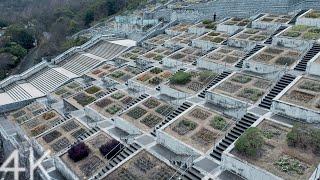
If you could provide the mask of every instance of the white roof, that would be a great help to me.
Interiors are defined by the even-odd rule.
[[[15,102],[7,93],[0,93],[0,105],[4,105],[9,104]]]
[[[122,40],[110,41],[111,43],[118,44],[120,45],[129,47],[136,46],[136,41],[135,41],[128,39],[124,39],[126,40]]]

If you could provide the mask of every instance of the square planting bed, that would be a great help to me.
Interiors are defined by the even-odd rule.
[[[244,104],[253,104],[260,100],[260,99],[267,91],[267,89],[271,87],[272,83],[268,80],[260,78],[246,74],[240,73],[236,73],[209,91],[210,95],[209,99],[212,100],[221,100],[226,99],[231,100],[235,103],[240,101]]]
[[[163,68],[158,67],[154,67],[148,71],[137,76],[134,80],[140,83],[141,84],[146,85],[153,88],[154,87],[158,86],[162,83],[166,82],[172,75],[171,71],[163,69]]]
[[[187,64],[191,64],[194,62],[203,55],[203,54],[201,50],[202,49],[190,47],[185,47],[187,48],[184,48],[163,59],[163,65],[167,67],[175,67],[182,66]]]
[[[295,25],[297,26],[293,26],[285,31],[286,32],[281,33],[280,36],[283,36],[288,38],[292,38],[306,40],[318,40],[320,37],[320,28],[311,26],[301,25]]]
[[[43,133],[60,124],[63,122],[63,117],[57,112],[53,110],[52,110],[41,114],[29,120],[24,122],[21,126],[30,137],[34,137],[38,136]]]
[[[166,34],[173,36],[174,36],[184,33],[188,31],[188,28],[192,26],[191,24],[186,24],[180,23],[182,24],[178,24],[172,27],[168,28],[165,30]]]
[[[105,177],[103,180],[109,180],[138,179],[144,180],[151,179],[169,179],[174,175],[176,170],[169,166],[153,155],[145,150],[143,150],[116,169]],[[174,177],[174,179],[176,178],[178,177]]]
[[[87,75],[90,77],[94,78],[95,79],[100,79],[115,71],[117,69],[119,69],[115,66],[110,64],[104,64],[102,65],[88,73]]]
[[[181,92],[187,94],[196,94],[206,87],[206,85],[210,82],[218,75],[211,71],[205,70],[198,70],[196,71],[178,72],[173,75],[170,79],[170,80],[165,86],[178,92]],[[165,89],[166,88],[162,89],[161,87],[161,92],[166,95]]]
[[[110,143],[116,142],[115,144],[119,143],[107,134],[100,132],[102,133],[96,134],[97,135],[91,137],[84,142],[84,146],[82,143],[82,147],[77,147],[77,149],[82,149],[83,154],[79,155],[75,157],[75,152],[80,151],[75,148],[74,150],[70,150],[66,153],[62,155],[60,157],[67,166],[71,170],[81,179],[88,179],[96,173],[103,167],[107,165],[108,161],[108,159],[101,153],[105,151],[100,152],[101,146],[105,145],[110,146]]]
[[[314,10],[312,9],[303,14],[299,17],[298,16],[296,24],[300,25],[304,25],[315,26],[320,27],[320,11],[318,10]]]
[[[199,35],[192,33],[183,33],[183,34],[176,36],[168,40],[163,44],[167,47],[177,48],[176,47],[178,46],[182,48],[183,47],[189,47],[187,46],[191,45],[192,41],[193,40],[199,37]]]
[[[263,74],[272,73],[276,72],[274,71],[279,71],[285,68],[292,69],[293,69],[302,57],[304,53],[300,51],[292,49],[280,47],[278,46],[272,46],[270,47],[266,47],[253,56],[252,56],[244,61],[244,68],[250,71]]]
[[[64,150],[76,142],[78,137],[82,135],[88,131],[88,129],[75,119],[71,119],[69,120],[63,124],[51,129],[46,133],[40,136],[36,139],[38,143],[42,145],[42,147],[46,150],[50,149],[52,153],[55,154]]]
[[[103,98],[98,100],[94,103],[89,106],[104,116],[109,118],[118,114],[122,112],[125,107],[135,100],[137,98],[130,95],[126,92],[121,90],[119,90]]]
[[[93,102],[106,94],[106,91],[100,87],[94,85],[88,88],[87,88],[73,96],[67,99],[68,102],[74,106],[78,108],[81,108],[90,104]]]
[[[296,118],[306,121],[311,122],[320,122],[320,81],[316,79],[305,77],[301,78],[289,89],[280,97],[276,98],[276,102],[274,109],[277,112]]]
[[[237,64],[237,62],[245,57],[246,53],[247,52],[242,49],[238,48],[234,48],[226,46],[227,47],[222,47],[217,49],[203,57],[197,61],[197,65],[198,67],[207,69],[214,70],[222,69],[222,67],[226,67],[227,66],[231,68],[235,65]]]
[[[78,82],[74,81],[71,82],[59,88],[52,93],[53,96],[58,98],[59,99],[67,98],[82,90],[83,90],[83,85]]]
[[[262,29],[275,29],[279,27],[279,25],[285,25],[289,23],[292,19],[295,16],[293,15],[279,15],[271,14],[267,14],[263,16],[252,22],[252,26],[253,28]]]
[[[120,57],[120,58],[124,59],[128,61],[133,61],[138,60],[138,57],[143,54],[147,52],[148,50],[144,48],[140,47],[135,47],[130,50],[126,52],[121,54]]]
[[[169,115],[170,113],[174,111],[174,108],[170,105],[165,102],[160,100],[153,97],[150,97],[145,100],[141,102],[137,105],[131,108],[121,115],[122,118],[131,123],[140,129],[146,132],[148,132],[152,131],[155,126],[165,120],[165,117]]]
[[[20,109],[9,113],[9,115],[7,115],[7,118],[19,124],[22,124],[27,121],[31,119],[37,115],[45,110],[45,106],[42,104],[35,102]]]
[[[212,20],[206,19],[208,20],[204,20],[197,24],[192,26],[193,27],[190,27],[188,32],[196,34],[201,35],[206,33],[217,29],[217,23],[216,23]]]
[[[172,36],[170,36],[166,34],[160,34],[147,40],[142,43],[145,44],[148,46],[154,47],[158,46],[162,46],[165,42],[165,41],[169,40]]]
[[[158,47],[153,50],[148,52],[141,56],[143,57],[140,58],[151,61],[157,61],[155,62],[162,61],[164,57],[171,55],[174,51],[172,49],[168,48],[166,48],[161,46],[159,47]]]
[[[133,77],[138,74],[142,72],[140,69],[132,66],[125,66],[115,71],[108,75],[108,77],[118,82],[119,83],[124,83],[126,82]]]
[[[193,39],[192,45],[196,47],[198,47],[205,50],[210,50],[210,49],[218,47],[220,45],[229,38],[229,35],[223,32],[213,31],[211,31],[194,40]]]
[[[264,120],[256,127],[257,134],[255,135],[260,142],[259,144],[252,154],[248,154],[241,148],[241,144],[237,145],[237,141],[235,146],[230,153],[223,157],[224,161],[223,163],[226,164],[227,168],[235,171],[245,177],[245,178],[252,179],[254,175],[259,175],[265,179],[274,179],[278,177],[285,179],[299,180],[302,179],[309,179],[319,164],[320,160],[320,156],[316,152],[311,146],[310,143],[304,145],[300,144],[308,141],[306,136],[303,135],[301,142],[297,143],[294,146],[291,142],[295,141],[294,134],[298,131],[291,132],[292,128],[268,120]],[[299,132],[306,131],[311,132],[311,129],[301,129],[297,126]],[[242,169],[242,172],[238,172],[238,168]],[[266,171],[272,173],[267,175]],[[301,147],[305,145],[305,149]]]
[[[242,48],[249,49],[253,48],[256,44],[266,41],[271,35],[274,32],[270,30],[256,29],[250,28],[246,28],[246,29],[242,31],[234,36],[228,39],[228,45]]]
[[[200,106],[196,106],[189,110],[171,124],[164,129],[165,132],[191,146],[194,148],[199,150],[205,153],[215,145],[220,139],[224,137],[225,133],[232,127],[233,122],[232,120],[217,113],[208,109],[204,108]]]

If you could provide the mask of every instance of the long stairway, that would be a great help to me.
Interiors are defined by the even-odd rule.
[[[13,83],[5,87],[4,88],[5,92],[13,99],[16,101],[20,101],[25,100],[32,98],[32,96],[21,87],[17,84],[15,83]]]
[[[240,60],[235,66],[235,67],[240,68],[244,67],[243,66],[243,61],[258,51],[264,47],[263,45],[258,45],[260,44],[256,45],[250,52],[249,50],[249,54],[248,52],[245,57]]]
[[[301,71],[306,71],[307,64],[316,54],[320,52],[320,44],[316,43],[314,43],[312,47],[306,54],[302,59],[296,66],[294,69],[294,70]]]
[[[87,56],[85,55],[81,54],[76,56],[67,62],[63,65],[61,66],[65,69],[75,74],[80,76],[87,71],[98,65],[101,61]]]
[[[280,26],[268,39],[263,43],[268,44],[272,44],[273,38],[274,36],[278,34],[282,31],[288,27],[285,26]]]
[[[106,166],[101,169],[93,178],[94,179],[101,179],[101,177],[114,167],[123,161],[132,154],[137,151],[142,147],[136,143],[133,143],[119,151],[116,156],[108,162]]]
[[[271,107],[273,98],[274,98],[285,88],[293,81],[296,77],[290,74],[285,74],[277,83],[271,90],[263,99],[259,105],[259,107],[266,108],[266,109],[270,109]]]
[[[296,14],[294,18],[292,18],[290,22],[287,24],[291,24],[294,25],[295,24],[297,19],[299,16],[309,10],[302,10],[300,11]]]
[[[180,108],[178,108],[167,116],[166,119],[156,126],[152,132],[151,131],[151,135],[156,136],[156,130],[160,128],[166,124],[174,118],[176,117],[188,109],[192,106],[192,104],[188,102],[184,102],[183,104],[178,107]]]
[[[244,115],[244,117],[239,120],[231,130],[213,150],[210,154],[210,156],[219,161],[221,161],[221,157],[224,150],[225,150],[239,137],[243,134],[245,130],[249,128],[258,118],[255,115],[248,113]]]
[[[231,74],[231,72],[226,72],[226,71],[222,73],[218,76],[214,78],[202,92],[198,94],[198,97],[203,98],[205,98],[205,95],[208,89],[209,89],[219,82],[226,78],[227,76]]]
[[[45,94],[51,91],[56,88],[60,85],[64,83],[70,79],[66,76],[53,69],[49,68],[44,71],[38,74],[38,72],[35,76],[28,78],[28,80],[32,85]]]

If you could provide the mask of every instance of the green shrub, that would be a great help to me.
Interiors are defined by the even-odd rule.
[[[214,22],[211,20],[203,20],[202,23],[205,24],[210,24]]]
[[[210,126],[211,126],[216,129],[221,130],[222,130],[226,127],[227,123],[225,119],[223,117],[219,116],[215,116],[210,122]]]
[[[289,31],[284,34],[285,36],[294,37],[298,37],[302,34],[301,33],[294,31]]]
[[[294,26],[290,29],[293,31],[303,32],[310,28],[310,26],[302,25],[298,25]]]
[[[192,77],[190,73],[185,72],[181,71],[180,71],[176,73],[170,78],[170,83],[175,84],[182,84],[182,85],[187,83],[191,81],[191,77]]]
[[[315,153],[320,154],[320,129],[316,128],[303,124],[299,123],[296,123],[291,130],[287,135],[287,142],[289,146],[304,148],[312,148]]]
[[[252,157],[257,156],[259,151],[264,143],[264,140],[261,132],[258,128],[254,127],[251,127],[246,130],[235,143],[235,149],[241,154]]]

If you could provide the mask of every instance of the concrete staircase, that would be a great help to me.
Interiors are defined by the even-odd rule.
[[[296,66],[294,69],[294,70],[301,71],[306,71],[307,64],[316,54],[320,52],[320,44],[316,43],[314,43],[312,47],[306,54],[302,59]]]
[[[289,74],[285,74],[277,83],[271,90],[263,99],[259,105],[259,107],[266,108],[266,109],[270,109],[271,107],[273,98],[274,98],[285,88],[297,77],[294,76]]]
[[[205,97],[207,90],[214,86],[214,85],[218,83],[224,79],[232,73],[230,72],[226,72],[226,71],[222,73],[213,79],[206,87],[203,91],[198,94],[198,97],[202,98],[206,98]]]
[[[225,151],[234,141],[235,143],[236,139],[242,135],[246,129],[247,129],[259,118],[249,113],[246,113],[243,118],[236,123],[235,125],[227,134],[222,140],[213,150],[210,154],[210,156],[219,161],[221,161],[221,157],[224,150]]]
[[[116,156],[109,161],[106,166],[101,169],[92,179],[101,179],[103,175],[107,173],[109,171],[114,167],[116,166],[123,161],[132,154],[139,150],[142,147],[136,143],[133,143],[119,151]]]
[[[66,76],[53,69],[49,68],[46,68],[45,70],[30,77],[26,80],[30,83],[40,91],[45,94],[51,91],[56,88],[60,85],[64,83],[70,79]]]
[[[89,70],[98,65],[101,61],[84,55],[82,54],[81,54],[74,57],[69,60],[64,64],[61,66],[65,69],[79,76],[83,75],[85,72]]]
[[[90,129],[85,133],[81,135],[77,138],[78,141],[82,141],[87,138],[99,131],[101,129],[98,127],[92,127],[94,128]]]
[[[127,105],[124,109],[125,110],[138,103],[139,102],[140,102],[150,96],[147,94],[143,94],[141,95],[133,101],[128,104]]]
[[[273,37],[278,34],[282,31],[288,27],[284,26],[280,26],[264,43],[265,44],[270,44],[271,46],[273,38]]]
[[[156,126],[152,132],[150,133],[155,137],[156,135],[156,130],[159,129],[173,119],[188,109],[192,106],[192,104],[188,102],[185,102],[181,105],[174,111],[167,116],[166,119]]]
[[[13,100],[18,101],[26,100],[32,98],[32,96],[21,87],[20,88],[19,84],[13,83],[9,85],[5,87],[4,86],[4,90]]]
[[[117,55],[121,52],[125,50],[127,47],[120,45],[111,43],[106,41],[103,41],[92,47],[87,50],[87,52],[105,59],[109,60],[116,56]]]
[[[264,47],[263,45],[256,45],[250,52],[249,50],[249,54],[248,52],[245,57],[238,62],[235,66],[235,67],[240,68],[244,67],[243,66],[243,61],[258,51]]]
[[[294,25],[295,24],[297,19],[299,16],[309,10],[301,10],[295,15],[294,19],[293,17],[289,23],[290,24]]]
[[[191,167],[186,171],[185,172],[180,178],[183,180],[202,180],[200,179],[204,178],[204,176],[200,171],[196,169],[193,166]]]

